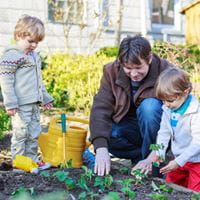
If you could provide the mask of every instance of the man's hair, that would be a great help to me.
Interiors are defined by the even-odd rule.
[[[148,40],[141,36],[137,35],[138,36],[131,37],[129,36],[123,39],[120,45],[119,50],[118,57],[119,61],[123,64],[127,63],[128,64],[136,64],[140,65],[141,63],[141,59],[144,59],[148,64],[151,56],[151,46]]]
[[[17,40],[19,38],[23,38],[27,36],[30,36],[33,37],[36,41],[40,42],[39,41],[43,40],[44,36],[45,36],[45,32],[44,25],[42,21],[36,17],[34,17],[27,15],[23,15],[18,21],[15,27],[14,36],[15,40]]]
[[[189,76],[186,72],[179,68],[175,66],[171,66],[171,67],[163,71],[158,78],[156,85],[156,97],[162,100],[168,100],[178,96],[182,96],[185,90],[189,89],[189,91],[190,93],[192,89],[192,85],[190,81]]]

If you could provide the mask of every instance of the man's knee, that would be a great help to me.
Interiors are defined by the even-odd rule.
[[[145,119],[154,119],[156,117],[161,117],[162,113],[162,101],[158,99],[154,98],[147,98],[143,100],[139,106],[137,110],[137,114],[140,118]]]

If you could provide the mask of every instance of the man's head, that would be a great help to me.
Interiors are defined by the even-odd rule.
[[[27,53],[35,49],[40,41],[42,41],[45,35],[45,31],[43,22],[39,19],[38,18],[27,15],[23,15],[18,21],[15,27],[14,36],[18,46],[26,53]]]
[[[132,37],[127,37],[123,39],[120,45],[118,56],[118,58],[123,67],[125,73],[134,81],[140,81],[144,79],[147,74],[149,70],[149,63],[150,65],[152,59],[151,48],[150,44],[148,40],[141,36],[136,36]]]

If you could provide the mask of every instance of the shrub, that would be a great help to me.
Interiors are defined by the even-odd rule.
[[[118,48],[116,47],[104,47],[102,48],[96,52],[97,55],[101,54],[99,55],[103,54],[107,56],[108,57],[116,57],[118,53]]]
[[[97,91],[102,73],[102,69],[103,65],[109,62],[115,58],[110,58],[104,55],[97,55],[97,54],[89,56],[77,55],[73,55],[58,53],[47,57],[46,61],[49,65],[43,71],[43,79],[47,89],[50,94],[55,98],[55,102],[54,102],[57,107],[64,107],[69,110],[75,110],[84,112],[88,113],[90,109],[93,97]]]
[[[6,131],[10,130],[11,126],[10,119],[8,115],[7,115],[5,110],[2,108],[0,108],[0,120],[1,118],[0,123],[0,141],[5,135],[5,131]]]

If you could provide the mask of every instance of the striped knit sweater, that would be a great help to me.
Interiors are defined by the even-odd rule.
[[[3,55],[0,61],[0,82],[3,98],[4,104],[7,109],[18,108],[18,106],[27,104],[31,103],[40,102],[44,104],[51,102],[53,99],[47,92],[42,82],[41,71],[41,62],[40,58],[37,53],[33,52],[30,54],[26,55],[20,50],[15,46],[10,46],[5,50]]]

